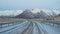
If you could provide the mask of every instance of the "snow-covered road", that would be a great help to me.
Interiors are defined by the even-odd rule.
[[[14,25],[4,28],[0,28],[0,34],[60,34],[60,28],[56,27],[54,27],[50,25],[44,23],[38,22],[30,22],[26,21],[28,22],[23,22],[19,24]]]

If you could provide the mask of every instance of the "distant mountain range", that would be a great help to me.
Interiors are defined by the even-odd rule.
[[[28,9],[23,11],[21,10],[17,11],[13,11],[13,14],[11,11],[10,13],[8,12],[9,13],[5,12],[6,13],[8,14],[6,16],[5,14],[3,15],[0,14],[1,16],[0,17],[7,17],[20,18],[47,18],[51,17],[60,16],[60,12],[55,10],[51,10],[41,9]],[[0,10],[0,12],[1,12],[1,11]]]
[[[54,17],[58,15],[57,13],[52,10],[51,11],[43,9],[29,9],[24,11],[22,11],[24,12],[16,16],[16,18],[45,18]]]

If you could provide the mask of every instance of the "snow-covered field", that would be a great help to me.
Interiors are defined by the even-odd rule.
[[[49,24],[49,23],[42,23],[42,22],[31,22],[31,21],[25,21],[26,22],[18,23],[18,24],[13,24],[13,23],[9,25],[9,26],[8,25],[4,25],[4,26],[8,26],[8,27],[2,27],[2,28],[0,27],[0,34],[60,34],[60,27],[57,26],[56,24],[53,26],[53,24]],[[1,26],[1,25],[0,25]],[[55,26],[56,26],[56,27]]]

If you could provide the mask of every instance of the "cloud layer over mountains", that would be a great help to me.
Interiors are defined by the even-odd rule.
[[[20,14],[24,11],[20,10],[6,10],[4,11],[0,11],[0,16],[15,16]]]

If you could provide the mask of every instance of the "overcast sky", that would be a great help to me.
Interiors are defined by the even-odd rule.
[[[30,9],[34,8],[47,9],[51,9],[52,10],[53,9],[60,10],[60,0],[0,0],[0,10],[19,10]]]

